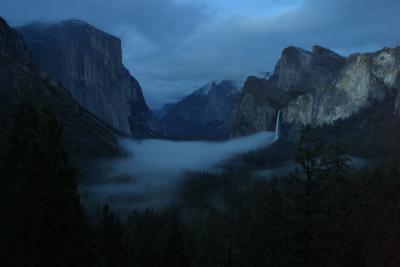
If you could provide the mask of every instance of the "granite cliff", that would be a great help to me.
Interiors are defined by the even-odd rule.
[[[9,27],[5,20],[0,17],[0,148],[4,148],[7,136],[7,132],[11,124],[16,105],[21,100],[21,96],[24,95],[37,107],[45,104],[53,107],[60,121],[63,131],[64,142],[71,156],[75,158],[103,156],[112,156],[120,153],[118,147],[117,140],[118,132],[117,132],[80,106],[68,91],[51,79],[47,78],[46,74],[36,67],[32,60],[31,55],[22,39],[16,30]],[[5,149],[0,149],[0,153]]]
[[[274,83],[267,79],[262,79],[252,76],[245,81],[243,92],[238,97],[233,110],[232,128],[235,131],[230,134],[234,137],[240,136],[269,129],[273,129],[275,125],[275,121],[278,110],[282,109],[287,104],[291,98],[289,93],[283,90],[280,90]]]
[[[357,112],[360,108],[382,100],[386,97],[391,97],[396,94],[400,87],[398,81],[400,74],[400,48],[391,49],[387,48],[374,53],[356,54],[350,56],[346,59],[346,63],[333,83],[328,84],[310,93],[303,95],[289,103],[283,112],[285,121],[289,123],[310,123],[316,125],[320,125],[333,122],[338,119],[344,119]]]
[[[127,134],[137,137],[156,136],[158,131],[157,125],[144,99],[142,91],[138,82],[123,65],[120,39],[97,29],[87,23],[76,20],[69,20],[54,24],[42,24],[36,23],[18,28],[28,46],[32,50],[35,62],[53,79],[63,85],[82,106],[110,125]]]
[[[344,58],[329,50],[315,45],[311,53],[300,48],[290,47],[284,50],[272,76],[267,79],[258,79],[250,76],[236,105],[233,117],[235,122],[231,132],[232,136],[248,134],[273,128],[275,115],[280,109],[282,112],[282,122],[288,124],[307,124],[318,125],[329,124],[338,119],[345,119],[358,111],[362,108],[389,97],[395,97],[400,89],[400,48],[386,48],[373,53],[354,54]],[[397,97],[397,104],[393,108],[395,113],[400,111],[400,97]],[[257,83],[257,94],[252,88]]]
[[[283,50],[281,57],[276,66],[273,74],[269,79],[278,87],[286,91],[292,91],[305,92],[314,90],[333,81],[341,69],[345,62],[344,58],[328,49],[318,46],[314,46],[312,52],[310,52],[300,48],[291,46]]]

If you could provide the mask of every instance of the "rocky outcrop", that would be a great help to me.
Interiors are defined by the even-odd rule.
[[[400,89],[400,47],[392,49],[386,48],[381,50],[376,53],[371,54],[372,59],[372,66],[371,70],[373,74],[379,79],[384,82],[385,85],[392,88]]]
[[[278,109],[282,109],[282,121],[287,124],[304,124],[321,125],[331,123],[338,119],[343,119],[348,117],[369,104],[382,100],[387,97],[393,97],[394,93],[400,91],[400,48],[386,48],[374,53],[354,54],[347,58],[343,58],[329,50],[316,46],[311,53],[298,48],[290,47],[285,49],[275,69],[274,75],[270,77],[268,81],[260,82],[259,94],[267,94],[280,97],[282,91],[287,92],[289,100],[281,106],[273,106],[270,100],[266,100],[258,96],[254,97],[254,93],[245,89],[239,99],[234,115],[234,119],[242,122],[235,125],[231,133],[242,135],[273,128],[274,117],[269,114],[276,114]],[[399,112],[400,100],[397,100],[397,107],[394,112]]]
[[[239,136],[274,128],[276,115],[279,110],[286,105],[291,98],[289,94],[283,90],[280,90],[274,83],[269,80],[256,78],[258,77],[251,76],[246,81],[242,92],[238,98],[234,107],[231,136]]]
[[[296,124],[296,123],[305,124],[320,125],[326,123],[331,123],[338,119],[347,117],[358,110],[347,93],[331,86],[332,87],[317,89],[316,91],[301,95],[288,103],[288,104],[282,111],[283,123]]]
[[[312,52],[306,51],[300,48],[291,46],[283,50],[282,55],[275,68],[274,73],[269,79],[278,87],[286,91],[294,91],[305,92],[314,90],[332,82],[341,69],[345,62],[345,59],[337,54],[325,48],[318,46],[314,46]]]
[[[75,20],[68,20],[54,25],[38,24],[32,24],[18,29],[33,52],[35,62],[52,78],[60,82],[82,106],[115,128],[125,133],[138,137],[155,135],[158,130],[156,124],[148,107],[145,102],[141,88],[137,80],[131,76],[129,72],[123,65],[120,39],[99,30],[84,22]]]
[[[387,48],[380,51],[373,56],[372,60],[373,62],[372,67],[372,71],[375,76],[382,81],[388,87],[394,89],[395,92],[397,92],[397,96],[395,104],[395,114],[400,115],[400,47],[396,47],[398,48],[392,49]]]
[[[39,70],[32,62],[31,55],[21,37],[14,29],[10,28],[4,20],[0,17],[0,134],[0,155],[3,150],[8,130],[11,124],[16,105],[21,99],[22,94],[29,98],[36,107],[45,104],[53,107],[62,125],[64,141],[68,150],[73,158],[82,157],[109,156],[114,155],[119,153],[117,138],[118,133],[112,128],[108,126],[81,107],[68,91],[60,86],[55,82],[47,78],[45,74]]]
[[[329,89],[319,89],[298,98],[289,103],[287,107],[284,111],[284,121],[288,123],[310,123],[314,125],[320,125],[333,122],[338,119],[346,118],[356,112],[361,108],[375,101],[379,101],[392,94],[392,90],[399,90],[400,88],[397,83],[399,77],[400,65],[398,59],[400,53],[400,49],[384,49],[375,53],[359,54],[355,54],[348,57],[346,63],[336,79],[332,84],[326,85]]]
[[[233,81],[225,80],[218,83],[214,82],[209,83],[173,105],[169,104],[165,107],[163,112],[159,112],[162,117],[162,124],[165,128],[169,136],[177,138],[202,139],[214,139],[226,137],[229,132],[231,121],[230,121],[235,101],[243,84]]]

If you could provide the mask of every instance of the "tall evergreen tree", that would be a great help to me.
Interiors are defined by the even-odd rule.
[[[337,121],[332,128],[333,141],[328,148],[327,152],[322,159],[322,163],[324,166],[325,186],[327,190],[327,194],[324,202],[325,208],[329,208],[330,211],[328,223],[329,223],[328,227],[334,240],[326,240],[332,243],[330,250],[334,255],[334,259],[338,266],[343,266],[344,262],[344,245],[344,225],[349,213],[348,202],[350,182],[348,179],[348,172],[349,168],[348,164],[349,160],[345,152],[346,150],[345,145],[342,139],[342,125]]]
[[[105,205],[102,210],[99,217],[98,221],[95,227],[95,240],[97,251],[99,255],[104,261],[106,266],[127,266],[127,248],[125,240],[125,231],[124,227],[120,222],[116,215],[110,210],[108,205]]]
[[[128,259],[129,266],[151,267],[155,267],[159,266],[160,240],[161,225],[158,217],[152,210],[146,210],[142,213],[137,211],[133,213],[128,217],[126,235],[127,233],[128,251],[129,256]]]
[[[94,260],[92,256],[88,225],[84,217],[77,191],[74,170],[69,163],[67,155],[62,145],[61,132],[57,119],[51,108],[45,107],[37,113],[27,101],[22,101],[17,110],[16,119],[10,133],[8,148],[5,158],[4,180],[8,187],[7,197],[4,201],[4,214],[2,226],[4,250],[3,259],[7,266],[74,266],[84,264],[90,265]]]
[[[274,177],[269,185],[270,189],[267,193],[267,201],[266,201],[264,221],[266,228],[266,237],[269,243],[268,248],[268,255],[267,266],[276,267],[284,265],[286,261],[285,256],[286,255],[285,248],[287,229],[288,226],[283,214],[284,206],[283,200],[281,194],[279,191],[279,185],[277,179]]]
[[[2,173],[0,185],[0,208],[3,210],[11,189],[26,176],[29,175],[33,162],[29,160],[33,157],[30,153],[34,150],[34,140],[36,140],[37,136],[38,117],[37,113],[27,99],[28,98],[22,98],[18,106],[14,115],[14,121],[8,135],[8,142],[5,149],[6,150],[2,165]]]
[[[35,140],[37,127],[37,114],[25,96],[19,104],[14,115],[14,122],[9,131],[8,140],[5,150],[5,154],[0,169],[0,212],[2,215],[0,219],[0,255],[3,262],[7,255],[6,250],[6,246],[9,245],[5,242],[6,228],[7,211],[13,203],[10,202],[11,194],[19,187],[21,182],[29,175],[33,163],[30,160],[33,149],[33,145],[32,140]]]
[[[167,210],[167,219],[166,224],[163,231],[161,241],[161,255],[159,266],[172,267],[189,267],[190,265],[184,240],[183,235],[182,226],[180,221],[179,214],[175,209]]]
[[[311,126],[307,125],[301,130],[300,141],[295,156],[295,162],[301,167],[289,176],[286,182],[285,194],[288,200],[288,204],[287,215],[292,224],[293,235],[291,238],[291,245],[293,249],[293,264],[300,266],[321,266],[319,259],[323,255],[320,255],[322,248],[320,243],[322,232],[321,226],[323,217],[321,205],[321,170],[320,153],[322,149],[322,142],[313,134]]]

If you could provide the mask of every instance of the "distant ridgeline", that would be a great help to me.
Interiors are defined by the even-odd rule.
[[[166,105],[159,114],[163,125],[169,135],[181,139],[214,139],[247,135],[257,132],[273,130],[276,125],[276,119],[279,110],[283,130],[306,124],[317,126],[329,125],[338,120],[347,119],[366,108],[385,103],[391,110],[389,118],[400,113],[400,48],[385,48],[374,53],[354,54],[347,57],[343,57],[328,49],[318,46],[314,46],[312,52],[296,47],[289,47],[283,50],[281,57],[272,73],[261,78],[249,76],[243,86],[236,82],[228,81],[208,84],[176,103]]]
[[[400,48],[385,48],[374,53],[355,54],[343,57],[325,48],[315,46],[311,52],[295,47],[286,48],[272,73],[262,78],[248,77],[244,84],[234,81],[211,82],[176,103],[168,104],[155,118],[146,103],[139,84],[122,64],[121,43],[119,39],[101,31],[83,21],[69,20],[54,24],[32,24],[18,28],[33,53],[33,60],[46,74],[35,67],[27,48],[19,35],[2,21],[2,63],[0,67],[0,96],[2,102],[0,120],[4,126],[0,131],[0,139],[6,130],[13,107],[20,96],[20,90],[24,89],[37,104],[43,99],[36,96],[61,102],[55,105],[67,118],[60,116],[68,138],[74,137],[89,144],[82,147],[78,141],[70,145],[89,150],[103,143],[92,141],[99,138],[114,146],[114,132],[139,138],[167,136],[177,139],[219,139],[245,135],[276,128],[277,115],[280,110],[281,133],[295,125],[309,124],[316,126],[330,124],[339,119],[347,119],[364,109],[385,102],[390,110],[390,118],[400,113]],[[88,133],[93,134],[93,138],[81,138]],[[74,129],[85,126],[85,130]],[[51,93],[55,89],[59,94]],[[103,130],[95,130],[101,126]]]
[[[345,119],[358,112],[364,107],[368,107],[386,99],[392,99],[392,114],[398,114],[400,110],[400,48],[386,48],[374,53],[354,54],[346,58],[339,55],[327,49],[314,45],[313,51],[309,52],[297,47],[289,47],[285,49],[272,75],[265,79],[253,77],[248,78],[235,106],[233,114],[232,136],[239,136],[269,129],[273,129],[277,112],[281,109],[282,123],[287,126],[297,124],[310,124],[314,126],[329,124],[339,119]]]

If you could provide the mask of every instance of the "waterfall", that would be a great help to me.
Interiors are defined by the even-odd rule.
[[[280,117],[281,111],[279,110],[277,114],[276,122],[275,133],[275,140],[278,140],[279,139],[280,131]]]

